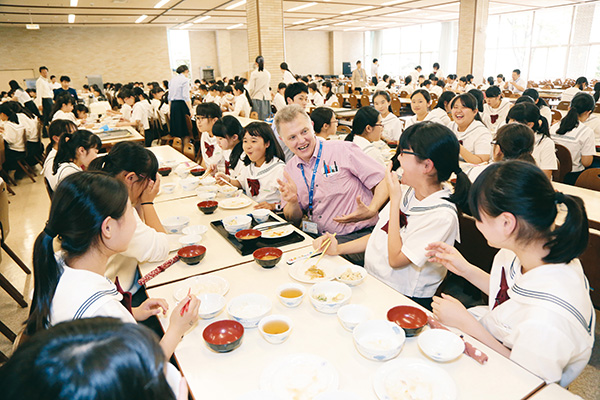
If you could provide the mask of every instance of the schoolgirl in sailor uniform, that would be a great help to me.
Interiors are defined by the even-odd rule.
[[[471,94],[465,93],[455,97],[451,103],[451,109],[454,122],[450,125],[450,129],[455,133],[461,145],[460,156],[467,162],[477,164],[488,161],[490,157],[492,136],[490,132],[482,122],[479,116],[477,99]]]
[[[485,95],[486,95],[483,114],[482,117],[483,122],[492,134],[495,134],[499,127],[505,124],[506,118],[511,107],[511,102],[502,97],[502,93],[499,87],[495,86],[491,86],[486,90]]]
[[[419,89],[412,93],[411,98],[411,110],[416,114],[406,120],[404,128],[405,129],[419,122],[426,121],[430,121],[440,123],[446,126],[446,124],[449,119],[446,113],[429,111],[429,107],[431,106],[431,98],[429,92],[423,89]]]
[[[382,138],[387,142],[397,143],[398,142],[403,129],[403,123],[396,115],[392,113],[390,105],[391,101],[391,97],[388,92],[384,90],[379,90],[373,96],[373,104],[376,110],[381,114],[383,127]]]
[[[244,129],[235,116],[227,115],[215,122],[212,128],[213,137],[215,137],[218,145],[223,151],[225,167],[224,173],[231,176],[232,178],[236,178],[244,167],[243,160],[246,157],[243,150],[242,140]]]

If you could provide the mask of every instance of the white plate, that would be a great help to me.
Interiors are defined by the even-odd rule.
[[[338,264],[333,260],[327,258],[327,256],[324,256],[317,266],[320,269],[325,273],[325,277],[321,278],[315,278],[311,279],[305,272],[318,261],[318,257],[314,257],[303,261],[292,264],[289,268],[289,275],[296,280],[305,283],[313,283],[334,280]]]
[[[262,238],[275,239],[288,236],[294,232],[294,228],[290,223],[289,225],[285,225],[277,227],[272,229],[262,230]],[[282,222],[277,221],[275,222],[269,222],[260,224],[255,226],[254,229],[260,230],[269,226],[279,224]]]
[[[261,390],[257,390],[255,391],[249,392],[237,398],[237,400],[282,400],[282,398],[274,394],[274,393]]]
[[[462,338],[450,331],[442,329],[428,329],[420,334],[418,338],[418,344],[422,351],[435,361],[442,362],[446,362],[454,359],[460,356],[465,351],[465,344]]]
[[[415,398],[443,400],[455,400],[458,398],[456,384],[450,375],[445,371],[439,367],[432,365],[427,361],[415,358],[398,358],[387,362],[377,370],[372,379],[375,392],[377,396],[380,400],[388,400],[410,398],[409,393]]]
[[[306,400],[312,399],[319,394],[328,391],[337,390],[339,383],[339,376],[337,371],[333,365],[327,360],[319,356],[310,354],[292,354],[273,363],[266,368],[261,375],[260,384],[261,389],[272,392],[279,396],[283,399]]]
[[[362,398],[355,394],[347,391],[337,390],[335,391],[330,391],[320,394],[313,399],[315,400],[362,400]]]
[[[234,198],[229,198],[219,201],[219,207],[223,209],[231,209],[231,210],[244,208],[252,204],[252,200],[246,197],[232,197]]]
[[[227,280],[219,276],[213,275],[204,275],[200,276],[189,278],[181,282],[177,285],[173,294],[175,299],[179,301],[186,297],[189,289],[191,288],[191,294],[198,295],[205,293],[216,293],[223,296],[229,291],[229,284]]]

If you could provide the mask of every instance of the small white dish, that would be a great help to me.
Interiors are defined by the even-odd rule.
[[[318,283],[311,287],[309,293],[310,302],[317,311],[328,314],[335,314],[341,307],[349,302],[352,294],[351,288],[343,283],[331,281],[327,281]]]
[[[203,181],[201,178],[200,183],[201,181],[201,186],[196,189],[197,194],[200,193],[212,193],[216,195],[218,193],[218,189],[219,187],[215,185],[203,185]]]
[[[182,229],[188,225],[190,221],[190,218],[186,216],[172,216],[174,217],[169,217],[163,220],[162,221],[163,226],[168,233],[181,233]]]
[[[336,280],[337,280],[350,286],[357,286],[363,282],[367,274],[366,270],[364,268],[357,265],[340,265],[336,272]]]
[[[213,318],[219,314],[224,308],[226,304],[225,298],[221,295],[216,293],[205,293],[199,295],[198,298],[200,301],[200,306],[198,312],[200,318],[205,319],[209,319]]]
[[[352,332],[357,325],[362,322],[369,320],[371,316],[371,311],[366,306],[358,304],[350,304],[342,306],[337,313],[338,319],[343,327],[348,331]]]
[[[200,235],[185,235],[181,237],[178,240],[182,247],[196,245],[200,244],[202,240],[202,236]]]
[[[211,176],[207,176],[201,179],[201,184],[204,186],[215,185],[216,181],[217,180],[213,177]]]
[[[183,179],[187,177],[190,174],[188,169],[177,167],[174,172],[179,176],[179,178]]]
[[[238,296],[231,300],[227,307],[227,311],[232,318],[242,324],[244,328],[252,328],[257,327],[260,320],[270,313],[272,306],[271,301],[265,296],[261,294],[250,293]]]
[[[222,220],[223,225],[227,232],[233,235],[239,231],[250,228],[252,220],[252,218],[246,215],[235,215],[233,216],[227,217]]]
[[[288,317],[284,315],[271,315],[261,319],[258,325],[259,330],[264,339],[271,344],[281,344],[289,337],[293,328],[292,320]],[[269,330],[273,329],[273,331]]]
[[[306,292],[305,288],[301,285],[296,283],[286,283],[281,285],[277,289],[277,296],[279,300],[283,305],[287,307],[292,308],[299,306],[303,300]],[[298,292],[294,293],[295,291],[299,291],[300,295],[296,296],[290,296],[293,294],[297,294]]]
[[[196,194],[199,199],[199,201],[205,201],[214,200],[216,197],[216,193],[212,192],[203,191],[199,190],[196,190]]]
[[[377,361],[383,361],[391,359],[397,356],[400,352],[405,341],[405,333],[399,326],[392,322],[385,320],[369,320],[361,323],[356,326],[353,331],[353,336],[354,342],[360,354],[369,359]]]
[[[199,178],[194,177],[190,177],[181,180],[180,183],[184,191],[191,191],[195,189],[200,185],[200,181]]]
[[[182,230],[182,233],[186,235],[203,235],[208,231],[208,227],[205,225],[190,225]]]
[[[219,186],[219,193],[223,195],[227,198],[236,197],[238,194],[238,189],[234,187],[230,186]]]
[[[166,194],[170,194],[174,192],[177,186],[177,184],[175,183],[165,183],[167,184],[162,184],[161,187],[162,192]]]
[[[256,222],[260,224],[260,223],[264,223],[268,221],[270,213],[270,211],[266,209],[256,209],[252,211],[252,215]]]
[[[225,279],[217,275],[208,274],[210,275],[202,275],[190,278],[187,279],[177,284],[173,295],[176,301],[180,301],[187,296],[188,292],[197,296],[198,296],[204,293],[216,293],[223,296],[229,291],[229,282]]]
[[[465,351],[465,343],[459,336],[452,332],[442,329],[429,329],[419,334],[418,341],[419,346],[424,353],[432,359],[439,362],[445,362],[453,360],[460,356]]]

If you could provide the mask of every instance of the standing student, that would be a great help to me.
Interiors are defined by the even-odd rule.
[[[459,145],[455,135],[446,127],[438,123],[424,122],[412,126],[403,133],[391,169],[397,169],[400,165],[403,169],[402,182],[408,189],[402,190],[397,178],[388,171],[385,178],[390,194],[390,201],[379,213],[379,219],[371,235],[342,244],[329,233],[312,243],[316,249],[328,237],[331,241],[327,254],[349,254],[365,251],[365,269],[371,274],[421,305],[430,309],[432,297],[447,273],[445,268],[437,263],[430,262],[425,254],[427,245],[435,238],[446,243],[453,244],[459,237],[459,226],[457,207],[468,212],[467,200],[470,182],[458,165]],[[457,177],[455,190],[447,182],[453,172]]]
[[[499,127],[505,123],[509,111],[511,107],[510,101],[503,98],[501,90],[498,86],[490,86],[485,93],[485,102],[482,117],[483,122],[493,135],[497,131]]]
[[[526,125],[533,130],[535,135],[534,140],[534,146],[532,155],[539,168],[543,170],[547,177],[551,179],[553,171],[558,169],[558,167],[554,141],[551,139],[547,120],[541,115],[537,106],[525,102],[516,105],[511,108],[506,119],[507,123],[519,122]]]
[[[67,94],[73,97],[76,102],[78,99],[77,93],[75,89],[70,88],[70,77],[65,75],[60,77],[60,87],[53,89],[54,97],[55,101],[60,97]]]
[[[360,147],[363,152],[369,156],[376,162],[385,167],[385,159],[382,153],[373,143],[380,141],[383,129],[382,119],[380,114],[373,106],[366,106],[359,109],[354,118],[352,124],[352,132],[346,136],[345,141],[353,142]]]
[[[591,165],[595,152],[595,140],[594,133],[584,122],[589,118],[595,107],[595,102],[593,96],[584,92],[575,95],[572,100],[568,113],[561,121],[550,128],[550,133],[553,140],[558,144],[565,146],[571,154],[572,162],[572,171],[565,176],[564,183],[574,184],[583,170]]]
[[[336,134],[337,129],[338,125],[338,121],[332,109],[327,107],[317,107],[311,112],[310,117],[313,123],[313,125],[316,136],[326,140],[331,136]]]
[[[13,94],[13,98],[23,105],[25,107],[32,113],[39,118],[41,117],[39,110],[32,99],[28,93],[23,90],[15,80],[9,81],[9,85]]]
[[[232,110],[232,115],[240,116],[245,117],[250,117],[250,113],[252,109],[253,105],[252,100],[248,92],[242,83],[238,81],[235,85],[233,90],[235,95],[235,107],[233,111]]]
[[[451,109],[453,120],[449,128],[456,134],[460,144],[460,156],[467,162],[474,164],[478,164],[489,160],[490,156],[492,136],[489,131],[481,121],[478,111],[476,98],[468,92],[455,97],[451,102]]]
[[[371,81],[373,86],[377,86],[379,77],[378,72],[379,65],[378,63],[378,59],[376,58],[374,58],[372,62],[371,69]]]
[[[87,168],[92,161],[97,157],[99,151],[102,147],[102,142],[98,136],[86,130],[78,130],[73,133],[63,133],[58,143],[57,152],[53,162],[52,171],[52,175],[48,182],[51,189],[55,191],[60,182],[68,176],[82,171]]]
[[[586,77],[579,77],[576,81],[574,86],[567,89],[563,92],[561,96],[560,101],[566,101],[570,102],[575,95],[581,91],[582,91],[587,88],[588,84],[588,81]]]
[[[491,246],[501,250],[495,255],[490,274],[466,261],[455,248],[446,243],[433,243],[428,246],[430,260],[441,264],[449,270],[471,282],[489,297],[489,305],[477,313],[482,316],[478,320],[457,300],[447,295],[433,298],[433,314],[443,323],[461,330],[550,383],[556,382],[565,387],[578,376],[587,364],[591,354],[594,338],[595,314],[589,293],[589,286],[578,257],[586,249],[589,235],[587,215],[581,199],[555,191],[551,183],[538,167],[521,161],[509,161],[494,164],[486,169],[475,182],[470,193],[470,206],[478,228]],[[568,211],[562,225],[556,224],[558,205],[565,205]]]
[[[296,82],[296,80],[294,76],[291,71],[290,71],[287,63],[283,61],[280,65],[280,67],[282,74],[282,81],[287,85],[289,85]]]
[[[248,85],[248,91],[252,100],[252,106],[257,113],[260,120],[265,120],[271,113],[270,91],[269,86],[271,75],[268,71],[264,69],[264,59],[261,55],[255,58],[255,65],[256,69],[251,73]]]
[[[313,82],[308,85],[309,95],[309,99],[315,107],[320,107],[324,105],[324,99],[316,84],[316,83]]]
[[[362,63],[359,59],[356,63],[356,69],[352,73],[351,81],[352,85],[352,89],[360,92],[362,88],[366,87],[367,81],[367,76],[366,71],[362,67]]]
[[[452,99],[457,95],[451,91],[444,91],[438,99],[436,106],[429,112],[428,117],[430,117],[432,121],[438,122],[450,128],[452,121],[448,114],[451,113],[451,106],[450,106]]]
[[[42,121],[45,127],[50,122],[51,114],[53,106],[53,94],[51,85],[48,79],[48,68],[42,65],[39,69],[40,77],[36,81],[36,88],[37,96],[41,99],[42,111],[43,114]]]
[[[59,186],[54,195],[48,220],[43,231],[37,237],[34,247],[34,292],[29,317],[26,322],[25,333],[31,335],[64,321],[99,316],[110,316],[131,324],[168,310],[167,302],[162,299],[148,299],[139,307],[127,309],[121,302],[123,297],[114,284],[104,276],[108,260],[112,255],[126,250],[136,228],[135,220],[127,189],[123,183],[101,172],[84,172],[67,177]],[[197,319],[199,300],[191,295],[188,312],[180,312],[186,301],[182,301],[172,312],[168,328],[160,343],[166,356],[170,357],[183,335]],[[54,254],[54,240],[59,236],[62,252]]]
[[[282,160],[284,156],[282,151],[275,138],[271,128],[266,122],[254,122],[249,124],[244,128],[243,149],[246,156],[239,174],[235,179],[222,173],[215,175],[220,180],[225,181],[245,191],[246,195],[258,203],[254,208],[263,208],[271,210],[280,210],[281,196],[279,190],[278,180],[283,180],[285,164]]]
[[[240,172],[243,167],[243,160],[245,156],[243,149],[242,140],[244,129],[235,116],[227,115],[216,121],[212,127],[212,134],[216,139],[219,146],[223,151],[223,155],[225,159],[225,174],[230,175],[235,178]]]
[[[527,83],[524,78],[521,77],[521,72],[518,68],[512,71],[512,80],[504,84],[504,88],[512,91],[513,93],[522,94],[525,89],[527,89]]]
[[[200,145],[202,158],[201,165],[206,168],[208,173],[214,174],[218,170],[225,171],[225,161],[223,151],[219,146],[217,138],[213,135],[212,130],[215,123],[223,116],[220,108],[216,103],[210,102],[198,105],[196,109],[196,122],[200,136]]]
[[[440,64],[437,62],[435,62],[432,67],[433,69],[432,73],[439,79],[443,79],[444,78],[444,74],[442,70],[440,68]]]
[[[60,96],[55,102],[51,116],[52,121],[59,119],[65,119],[71,121],[77,125],[79,125],[79,122],[75,116],[73,112],[75,101],[70,95]]]
[[[532,88],[528,88],[523,92],[522,96],[529,96],[534,100],[535,104],[539,109],[540,113],[547,121],[548,125],[552,125],[552,113],[550,107],[544,99],[540,97],[539,93],[536,89]]]
[[[334,103],[338,101],[337,97],[333,92],[333,88],[332,83],[328,80],[323,82],[321,86],[321,90],[323,90],[324,96],[324,105],[330,107],[332,107]]]
[[[387,142],[398,142],[399,139],[402,132],[402,123],[396,115],[391,112],[391,98],[388,92],[384,91],[377,91],[373,96],[373,104],[375,108],[381,115],[383,127],[382,138]]]
[[[176,70],[177,75],[174,76],[169,83],[168,99],[170,106],[170,135],[174,137],[185,138],[189,139],[189,135],[187,127],[186,116],[190,115],[192,111],[192,107],[190,98],[189,75],[189,68],[185,65],[180,65]]]

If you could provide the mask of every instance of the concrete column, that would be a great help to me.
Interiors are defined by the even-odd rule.
[[[285,46],[283,14],[283,0],[248,0],[246,4],[248,41],[249,71],[252,71],[255,59],[258,55],[262,55],[265,60],[265,69],[271,73],[271,87],[276,89],[276,85],[281,81],[282,77],[279,66],[281,62],[285,62]]]
[[[336,75],[342,75],[343,52],[343,33],[336,31],[330,31],[330,53],[331,59],[330,64],[332,69],[332,73]]]
[[[459,77],[470,73],[474,75],[478,83],[483,76],[484,61],[485,53],[485,32],[488,16],[489,0],[461,0],[460,4],[457,61],[457,66],[456,70]]]
[[[232,59],[234,56],[231,50],[231,38],[230,31],[226,30],[216,30],[217,57],[219,69],[218,71],[215,71],[215,75],[219,77],[225,76],[232,79],[234,74],[233,70]]]

